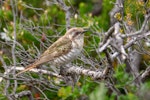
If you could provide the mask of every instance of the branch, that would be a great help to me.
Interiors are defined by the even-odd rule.
[[[124,49],[126,49],[130,47],[132,45],[137,41],[139,41],[139,40],[144,38],[150,35],[150,31],[148,31],[148,32],[138,36],[137,37],[132,39],[125,45],[124,44]],[[115,52],[111,57],[113,59],[117,57],[120,53],[119,52]]]
[[[105,78],[108,73],[108,70],[110,69],[107,68],[102,71],[90,71],[92,70],[82,68],[82,67],[73,66],[71,67],[67,69],[66,68],[67,73],[74,73],[80,75],[82,75],[89,76],[95,79],[105,79]]]
[[[111,42],[112,40],[108,38],[111,36],[112,36],[112,34],[114,31],[114,26],[110,27],[109,29],[105,34],[105,36],[103,42],[102,41],[99,45],[99,49],[98,47],[97,52],[101,52],[104,51]]]
[[[150,67],[146,67],[148,68],[143,72],[139,78],[139,80],[140,78],[143,82],[146,78],[147,77],[150,75]]]
[[[105,34],[105,35],[104,39],[102,43],[101,42],[99,47],[103,46],[107,41],[114,31],[114,26],[110,27],[109,29]]]
[[[69,68],[67,67],[65,71],[67,72],[65,73],[74,73],[78,75],[82,75],[89,76],[95,79],[105,79],[105,78],[109,71],[109,69],[107,68],[102,71],[92,71],[89,69],[85,69],[81,67],[75,66],[70,67]],[[41,69],[37,69],[36,68],[29,70],[29,71],[37,73],[41,73],[56,77],[63,79],[63,76],[60,75],[56,73],[49,71]],[[15,70],[21,71],[19,70],[24,70],[24,67],[16,67],[12,67],[6,71],[3,76],[3,77],[0,77],[0,82],[2,82],[3,78],[4,77],[9,73],[13,70],[14,70],[14,68],[16,69]]]
[[[148,23],[148,21],[150,17],[150,13],[147,15],[145,15],[145,19],[140,30],[133,33],[125,34],[121,35],[122,38],[130,37],[142,34],[144,32],[145,28]]]
[[[7,66],[2,56],[2,54],[0,54],[0,60],[2,64],[2,66],[6,72],[7,69]]]
[[[112,39],[108,39],[105,44],[104,44],[99,48],[98,48],[97,52],[99,52],[99,53],[105,50],[112,41]]]
[[[13,15],[13,23],[14,21],[13,28],[14,28],[13,35],[13,40],[12,53],[13,63],[15,67],[16,65],[16,59],[15,54],[16,40],[16,14],[14,4],[15,3],[17,2],[14,0],[14,3],[13,0],[11,0],[11,3]]]
[[[71,14],[70,11],[70,7],[66,5],[64,1],[62,0],[57,0],[57,1],[59,5],[66,13],[66,19],[65,17],[66,21],[66,29],[68,30],[70,27],[70,18]]]
[[[10,0],[12,9],[13,17],[13,29],[14,27],[13,32],[13,38],[14,36],[13,40],[12,53],[13,65],[16,66],[16,58],[15,53],[16,49],[15,51],[16,45],[16,31],[17,33],[16,28],[16,12],[15,5],[17,4],[16,0],[12,0],[11,1]],[[15,94],[17,87],[17,82],[15,79],[14,83],[14,86],[13,91]],[[13,70],[13,77],[15,78],[15,70]]]
[[[23,91],[21,92],[10,96],[15,99],[16,99],[26,96],[30,99],[28,100],[34,100],[34,99],[31,92],[29,91]]]
[[[110,11],[109,16],[110,14],[110,19],[111,25],[113,25],[117,22],[117,18],[116,20],[115,16],[118,12],[119,13],[121,14],[121,17],[123,17],[124,1],[125,0],[116,0],[116,2],[114,8]],[[122,18],[120,19],[122,20]]]

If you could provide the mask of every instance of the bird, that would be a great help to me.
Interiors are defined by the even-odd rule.
[[[17,73],[16,76],[39,66],[40,65],[41,65],[47,62],[50,62],[51,65],[56,66],[62,66],[69,63],[75,59],[79,56],[83,48],[84,40],[84,34],[87,30],[83,29],[85,28],[78,27],[75,27],[71,28],[61,37],[56,41],[49,47],[48,48],[42,55],[41,53],[41,56],[34,62],[26,66],[25,69]]]

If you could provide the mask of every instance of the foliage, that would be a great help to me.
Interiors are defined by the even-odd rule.
[[[16,18],[16,38],[19,44],[20,43],[30,56],[22,56],[29,60],[29,61],[23,61],[29,63],[33,61],[31,60],[37,56],[38,56],[37,52],[43,52],[45,49],[62,35],[65,33],[65,14],[63,10],[57,5],[53,3],[49,5],[44,4],[44,0],[17,0],[16,5],[17,11]],[[100,33],[107,30],[110,26],[109,11],[112,9],[114,0],[103,0],[102,8],[103,7],[101,14],[98,16],[92,16],[91,13],[93,6],[95,0],[71,0],[72,5],[66,1],[69,6],[73,6],[73,11],[70,11],[74,14],[71,17],[71,26],[85,27],[89,27],[91,29],[95,32]],[[57,88],[54,93],[52,90],[51,92],[47,89],[43,90],[48,99],[59,100],[57,99],[68,100],[80,100],[77,98],[83,97],[88,98],[91,100],[116,100],[116,93],[109,93],[109,91],[104,84],[104,82],[98,84],[90,78],[85,77],[81,76],[80,80],[73,88],[69,86]],[[113,67],[115,72],[113,76],[115,81],[115,87],[121,91],[121,94],[118,99],[121,100],[140,100],[139,97],[144,99],[144,95],[150,95],[145,93],[150,90],[150,83],[148,82],[144,83],[140,89],[142,93],[138,93],[138,88],[133,85],[133,76],[125,72],[126,64],[118,65]],[[136,27],[139,28],[141,24],[139,23],[143,22],[143,16],[146,12],[144,2],[140,0],[125,0],[125,5],[124,13],[125,15],[123,20],[132,26],[133,24],[140,25]],[[0,1],[1,5],[0,14],[0,33],[3,32],[11,39],[14,39],[13,31],[14,29],[13,15],[12,8],[10,4],[10,0],[4,0],[4,2]],[[89,32],[85,36],[85,44],[84,48],[86,53],[85,54],[86,57],[90,56],[94,61],[99,61],[104,59],[105,55],[101,54],[97,54],[95,50],[101,40],[100,40],[99,36]],[[7,65],[12,64],[12,59],[10,56],[11,52],[10,45],[6,44],[0,44],[0,48],[3,48],[5,46],[10,50],[2,55]],[[0,100],[6,100],[5,95],[2,93],[4,88],[4,84],[0,84]],[[27,85],[19,85],[16,91],[20,91],[30,89]],[[21,58],[17,57],[17,61],[23,62]],[[121,14],[117,14],[117,19],[121,18]],[[149,1],[146,8],[150,7],[150,3]],[[17,46],[17,49],[21,49],[23,51],[22,47]],[[0,41],[5,42],[5,40],[0,39]],[[43,86],[38,86],[36,82],[35,84],[40,88]],[[79,61],[82,66],[83,62]],[[11,40],[7,42],[12,42]],[[18,65],[23,65],[19,63]],[[41,77],[36,77],[37,79]],[[1,62],[0,66],[2,66]],[[45,87],[48,88],[50,87]]]
[[[144,1],[140,0],[139,1],[133,0],[126,0],[125,3],[125,9],[126,7],[125,12],[125,17],[124,17],[126,22],[127,22],[128,25],[132,26],[133,24],[136,25],[142,25],[140,24],[143,20],[144,16],[142,15],[146,14],[146,9],[150,7],[150,2],[149,2],[145,5]],[[137,26],[138,29],[140,26]]]

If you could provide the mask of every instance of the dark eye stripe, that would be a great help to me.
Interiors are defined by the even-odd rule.
[[[79,33],[80,35],[80,32],[76,32],[73,37],[73,38],[77,36]]]

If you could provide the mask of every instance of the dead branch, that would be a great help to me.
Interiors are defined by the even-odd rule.
[[[145,77],[148,77],[150,74],[150,67],[146,67],[148,68],[140,75],[139,79],[143,81],[147,78]]]
[[[19,93],[17,93],[13,95],[10,96],[14,99],[18,99],[26,96],[26,98],[27,96],[29,100],[34,100],[33,96],[32,95],[31,91],[27,90],[29,91],[23,91]]]
[[[107,68],[102,71],[92,71],[88,69],[86,69],[82,67],[77,66],[74,66],[70,67],[69,68],[67,67],[65,71],[67,72],[65,73],[74,73],[78,75],[82,75],[89,76],[95,79],[105,79],[106,78],[109,71],[109,68]],[[31,72],[40,73],[52,76],[63,79],[63,76],[60,75],[56,73],[50,71],[39,69],[38,69],[35,68],[30,70]],[[8,71],[4,73],[3,77],[0,77],[0,82],[2,82],[4,76],[5,78],[7,74],[14,70],[19,70],[17,71],[24,70],[24,67],[17,67],[15,68],[17,69],[13,69],[16,67],[12,67],[11,68],[7,70]]]
[[[150,35],[150,31],[148,31],[148,32],[141,35],[139,35],[135,38],[131,39],[128,43],[124,45],[125,50],[126,49],[130,47],[134,44],[135,44],[135,42],[140,40]],[[115,58],[120,54],[119,52],[116,52],[111,56],[113,60]]]
[[[148,23],[148,21],[150,17],[150,13],[146,15],[145,14],[145,19],[140,30],[133,33],[126,34],[122,34],[121,37],[123,38],[136,36],[135,37],[138,35],[143,34],[144,31],[146,26]]]
[[[109,16],[110,14],[110,19],[111,25],[113,25],[117,22],[117,18],[116,20],[115,16],[117,13],[121,14],[121,17],[123,17],[123,13],[124,5],[123,7],[124,3],[124,0],[116,0],[115,5],[114,3],[114,8],[110,11]],[[121,18],[121,20],[122,20],[122,19]]]
[[[71,16],[70,7],[66,5],[64,0],[57,0],[59,6],[64,10],[66,14],[66,19],[65,17],[66,21],[66,29],[67,31],[70,27],[70,18]]]

